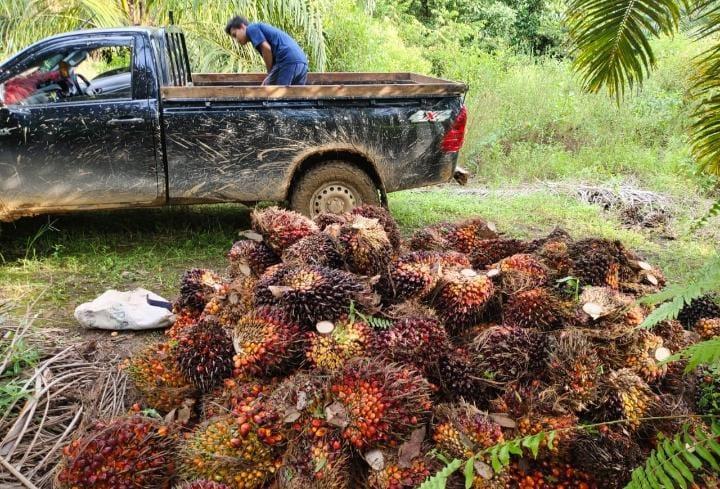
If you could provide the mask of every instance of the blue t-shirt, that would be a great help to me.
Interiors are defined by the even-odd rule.
[[[246,33],[251,43],[258,51],[261,44],[266,41],[270,44],[273,56],[273,67],[283,65],[298,63],[308,63],[307,57],[294,39],[283,31],[265,23],[252,23],[247,26]]]

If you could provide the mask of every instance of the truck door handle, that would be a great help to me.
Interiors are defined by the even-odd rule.
[[[107,125],[111,126],[126,125],[134,125],[139,124],[144,122],[144,118],[125,118],[121,119],[111,119],[107,121]]]

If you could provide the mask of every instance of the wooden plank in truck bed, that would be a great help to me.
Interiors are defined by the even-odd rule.
[[[193,85],[180,87],[170,86],[162,88],[162,97],[167,100],[231,99],[254,100],[291,99],[384,98],[432,97],[462,95],[468,88],[463,84],[411,73],[311,73],[308,77],[308,86],[260,86],[266,74],[192,74]]]

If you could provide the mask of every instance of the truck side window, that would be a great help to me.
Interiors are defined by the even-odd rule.
[[[57,52],[45,57],[4,83],[4,104],[9,105],[40,105],[67,102],[99,100],[130,99],[132,95],[132,47],[126,46],[106,46],[94,48],[85,47]]]

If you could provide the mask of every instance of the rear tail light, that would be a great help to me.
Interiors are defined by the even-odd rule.
[[[463,105],[451,127],[444,137],[441,145],[443,152],[452,153],[458,152],[463,145],[467,120],[467,108]]]

